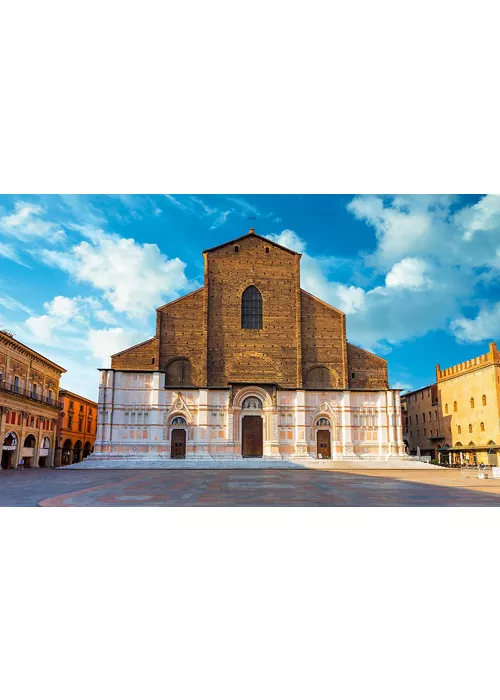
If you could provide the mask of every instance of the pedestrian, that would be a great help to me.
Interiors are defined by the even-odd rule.
[[[20,470],[24,470],[24,460],[22,457],[19,462],[19,468]]]

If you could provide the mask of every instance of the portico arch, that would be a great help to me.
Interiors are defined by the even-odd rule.
[[[36,452],[36,440],[34,434],[28,434],[25,439],[21,453],[21,457],[24,461],[24,467],[32,467],[36,466],[35,464]]]
[[[5,436],[2,443],[1,465],[2,469],[6,469],[15,468],[17,465],[17,456],[19,444],[18,436],[16,432],[10,430]]]

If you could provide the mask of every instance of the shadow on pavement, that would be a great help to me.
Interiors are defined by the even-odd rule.
[[[92,472],[102,478],[83,489],[75,482],[76,489],[67,489],[65,494],[43,499],[40,504],[46,506],[296,506],[332,506],[355,507],[378,506],[428,507],[435,506],[500,506],[500,482],[486,483],[494,492],[479,490],[484,487],[484,482],[470,479],[464,486],[455,484],[460,475],[438,472],[421,475],[413,473],[412,479],[394,475],[360,474],[345,471],[281,470],[181,470],[121,472],[118,479],[118,472]],[[449,486],[444,483],[427,483],[417,479],[455,481]]]

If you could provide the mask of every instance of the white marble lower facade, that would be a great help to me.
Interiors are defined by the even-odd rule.
[[[139,372],[102,370],[99,393],[99,406],[97,436],[92,459],[123,456],[147,459],[171,458],[173,447],[172,434],[174,430],[185,439],[185,458],[206,459],[242,459],[242,437],[244,417],[257,415],[262,421],[262,456],[268,459],[313,458],[318,457],[318,431],[328,431],[331,458],[340,460],[361,457],[387,460],[405,455],[402,433],[399,390],[277,390],[272,394],[260,386],[245,386],[234,392],[230,389],[202,388],[164,388],[165,376],[163,372]]]

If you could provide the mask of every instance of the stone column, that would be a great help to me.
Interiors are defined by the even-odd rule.
[[[383,457],[384,452],[383,447],[384,439],[383,441],[384,419],[384,413],[383,408],[385,408],[385,392],[380,392],[378,397],[377,404],[377,428],[378,450],[379,458]]]
[[[295,424],[294,428],[295,444],[294,449],[295,451],[293,457],[296,458],[310,458],[308,442],[306,438],[307,425],[306,416],[306,392],[303,390],[297,390],[295,394],[295,409],[294,414]]]
[[[352,395],[350,391],[344,391],[341,407],[342,431],[342,458],[345,459],[353,458],[354,454],[352,438],[352,424],[351,401],[351,397]]]
[[[242,454],[241,433],[240,426],[241,408],[233,406],[232,413],[231,417],[231,413],[228,415],[230,416],[229,421],[232,417],[233,424],[233,436],[232,434],[234,456],[237,458],[242,458]]]
[[[396,422],[396,440],[398,447],[398,451],[400,455],[405,455],[405,446],[403,440],[403,431],[401,413],[401,408],[400,393],[398,390],[395,394],[395,400]]]
[[[0,405],[0,460],[3,455],[2,447],[6,432],[6,414],[11,410],[5,405]]]
[[[198,425],[196,429],[195,446],[195,451],[198,458],[206,459],[210,458],[209,449],[209,432],[209,393],[208,389],[200,389],[198,393]],[[219,423],[219,415],[216,416],[217,423]],[[217,414],[220,412],[218,407],[217,409]]]

